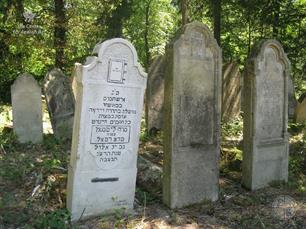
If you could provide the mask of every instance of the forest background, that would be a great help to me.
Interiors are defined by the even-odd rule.
[[[136,48],[142,65],[147,72],[154,57],[164,53],[166,44],[175,34],[182,25],[195,20],[200,21],[208,25],[214,33],[216,39],[222,48],[223,63],[233,60],[240,62],[242,67],[255,41],[266,38],[274,38],[281,42],[292,64],[292,75],[295,85],[297,97],[306,89],[305,81],[306,63],[306,0],[180,0],[101,0],[97,1],[75,0],[0,0],[0,102],[5,103],[10,102],[10,86],[17,76],[25,72],[31,73],[37,80],[41,81],[47,72],[54,67],[61,68],[66,75],[70,77],[73,67],[76,62],[84,63],[86,57],[90,56],[95,44],[104,40],[115,37],[122,37],[131,41]]]

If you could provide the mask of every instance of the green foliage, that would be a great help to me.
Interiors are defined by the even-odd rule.
[[[39,229],[47,228],[54,229],[66,229],[71,228],[70,225],[69,220],[70,222],[70,216],[69,212],[65,209],[58,209],[48,213],[44,213],[43,215],[39,216],[36,218],[33,227]]]
[[[147,142],[149,140],[149,136],[147,132],[145,130],[141,130],[140,137],[140,141],[143,142]]]
[[[243,128],[243,120],[241,116],[238,116],[238,117],[232,120],[226,122],[222,122],[221,128],[222,130],[222,137],[240,137],[242,136]]]
[[[161,200],[155,199],[157,198],[150,193],[138,187],[136,187],[136,191],[135,196],[136,194],[136,199],[138,200],[139,204],[143,205],[141,206],[146,206],[147,204],[159,202]]]
[[[149,136],[145,126],[145,121],[143,118],[141,121],[140,139],[140,141],[143,142],[147,142],[149,140]]]
[[[131,41],[135,46],[142,64],[148,71],[149,65],[154,57],[164,53],[165,46],[181,25],[180,18],[180,0],[142,0],[90,1],[76,0],[66,2],[65,10],[67,20],[66,27],[66,41],[64,49],[64,65],[63,70],[66,75],[70,75],[75,62],[84,62],[85,58],[90,55],[96,43],[115,36],[121,36]],[[293,76],[298,95],[306,89],[305,76],[305,60],[306,51],[305,47],[306,25],[306,4],[304,0],[276,1],[261,0],[241,1],[223,0],[222,4],[221,17],[221,44],[224,61],[226,62],[232,59],[238,60],[243,64],[252,46],[257,40],[265,38],[276,38],[281,42],[292,64]],[[54,42],[55,17],[54,12],[54,1],[27,0],[19,1],[2,0],[0,4],[0,92],[0,101],[10,102],[10,86],[19,74],[26,72],[33,74],[37,80],[42,80],[47,71],[54,67],[56,48]],[[212,0],[193,0],[189,2],[188,8],[190,21],[198,20],[203,22],[213,29],[213,19]],[[23,13],[30,11],[36,15],[31,22],[26,22]],[[39,33],[25,34],[23,30],[31,30],[31,26],[38,26]]]
[[[176,9],[170,4],[171,0],[134,0],[133,9],[133,13],[130,18],[130,19],[125,22],[124,32],[124,36],[131,41],[136,48],[141,63],[145,66],[147,71],[150,63],[153,58],[164,53],[165,46],[167,42],[173,35],[177,29],[177,22],[178,18]],[[147,38],[148,46],[146,51],[146,49],[146,40]]]
[[[305,124],[290,123],[289,126],[289,133],[291,134],[290,143],[289,167],[289,186],[296,189],[301,192],[305,192],[306,190],[306,169],[305,171],[306,165],[306,135],[305,131],[306,127]]]

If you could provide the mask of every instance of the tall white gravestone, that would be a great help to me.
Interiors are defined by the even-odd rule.
[[[163,202],[172,208],[181,207],[192,204],[208,199],[213,201],[218,199],[219,181],[219,172],[218,165],[219,161],[220,139],[221,92],[221,72],[222,62],[221,51],[216,41],[206,25],[198,22],[194,22],[184,26],[181,31],[168,47],[166,55],[165,95],[164,110],[164,157]]]
[[[287,182],[288,176],[288,135],[287,131],[288,109],[288,80],[290,73],[290,63],[286,56],[280,43],[275,40],[267,40],[259,43],[255,46],[246,64],[244,75],[244,133],[242,173],[242,181],[243,185],[252,190],[267,186],[270,182],[283,180]]]
[[[11,87],[11,96],[13,112],[13,127],[16,134],[19,142],[24,143],[28,142],[37,143],[41,142],[43,137],[42,116],[41,88],[36,81],[32,75],[25,73],[20,76],[16,79]]]
[[[143,100],[146,84],[146,74],[142,70],[137,61],[137,54],[135,49],[127,40],[118,38],[108,40],[96,46],[95,50],[99,57],[89,57],[85,65],[77,64],[75,68],[76,88],[76,102],[71,155],[68,178],[68,186],[67,205],[72,215],[72,221],[91,216],[110,213],[119,208],[132,209],[134,200],[137,168],[137,157]]]

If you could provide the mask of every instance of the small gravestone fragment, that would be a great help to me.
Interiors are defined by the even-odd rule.
[[[168,46],[166,53],[165,93],[164,114],[164,151],[163,198],[164,203],[172,208],[181,207],[192,204],[199,203],[205,200],[210,200],[214,201],[218,199],[219,181],[219,172],[218,165],[219,161],[220,139],[221,87],[221,70],[222,64],[221,51],[216,41],[206,25],[198,22],[194,22],[184,26],[181,31],[176,37]]]
[[[67,206],[71,213],[72,221],[103,214],[114,213],[116,209],[132,210],[135,192],[137,165],[137,156],[139,140],[141,118],[146,81],[146,74],[142,70],[137,61],[137,54],[134,48],[127,40],[117,38],[108,40],[97,46],[96,51],[99,56],[89,58],[85,65],[77,64],[74,72],[75,82],[76,104],[70,164],[68,173]]]
[[[57,69],[54,69],[46,74],[44,82],[44,92],[50,116],[51,122],[55,137],[59,139],[71,139],[72,135],[73,122],[74,112],[74,97],[72,91],[70,80],[63,74],[61,70]]]
[[[11,87],[11,95],[13,114],[13,127],[16,134],[19,142],[23,143],[30,142],[34,143],[38,143],[42,141],[43,128],[42,127],[42,110],[41,91],[40,87],[32,75],[25,73],[20,76],[16,79],[14,83]]]
[[[231,62],[229,63],[224,65],[223,68],[222,89],[222,120],[227,121],[228,121],[238,116],[240,112],[241,96],[241,86],[240,81],[241,75],[239,69],[239,64],[235,62]]]
[[[253,190],[267,186],[270,182],[277,181],[287,181],[288,177],[288,135],[287,131],[288,113],[288,79],[290,75],[290,63],[279,42],[275,40],[266,40],[257,44],[254,48],[246,64],[244,74],[244,112],[244,134],[242,173],[242,182],[245,187]]]
[[[165,58],[162,56],[158,56],[153,62],[149,70],[148,76],[148,80],[146,94],[146,114],[147,126],[149,133],[162,129],[163,121],[163,115],[164,93],[164,78],[165,62]]]

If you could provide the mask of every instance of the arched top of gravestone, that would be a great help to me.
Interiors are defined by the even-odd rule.
[[[55,80],[57,81],[61,79],[64,79],[65,77],[64,73],[58,68],[54,68],[48,72],[47,73],[45,76],[44,81],[44,87],[47,88],[48,88],[48,84],[49,84],[55,81]]]
[[[54,68],[48,72],[47,73],[44,79],[45,81],[50,80],[54,80],[52,79],[58,78],[65,77],[64,73],[60,70],[62,69],[56,68]]]
[[[133,45],[128,41],[124,39],[120,38],[115,38],[113,39],[104,41],[104,42],[96,45],[92,53],[98,55],[96,56],[87,57],[85,64],[83,66],[85,71],[90,72],[86,80],[93,80],[106,81],[106,83],[117,84],[136,84],[145,85],[145,80],[147,76],[143,69],[138,62],[138,59],[136,51]],[[76,66],[77,68],[80,66]]]
[[[275,61],[282,64],[284,71],[285,75],[283,76],[289,76],[290,72],[290,62],[286,54],[283,49],[282,45],[277,40],[273,39],[270,39],[266,40],[262,40],[255,44],[251,52],[250,56],[248,60],[248,65],[250,64],[254,64],[255,68],[255,72],[259,72],[262,68],[260,63],[264,61]]]
[[[32,75],[28,73],[25,73],[17,77],[12,86],[11,85],[11,90],[13,91],[17,89],[17,87],[19,91],[32,91],[37,89],[37,90],[41,91],[41,87],[40,87],[35,79]]]
[[[189,41],[191,42],[204,41],[204,43],[205,47],[209,47],[209,48],[213,53],[215,57],[221,58],[221,49],[207,25],[197,21],[194,21],[183,26],[178,32],[174,38],[169,44],[170,46],[174,45],[174,47],[177,43],[180,44],[183,42]]]

